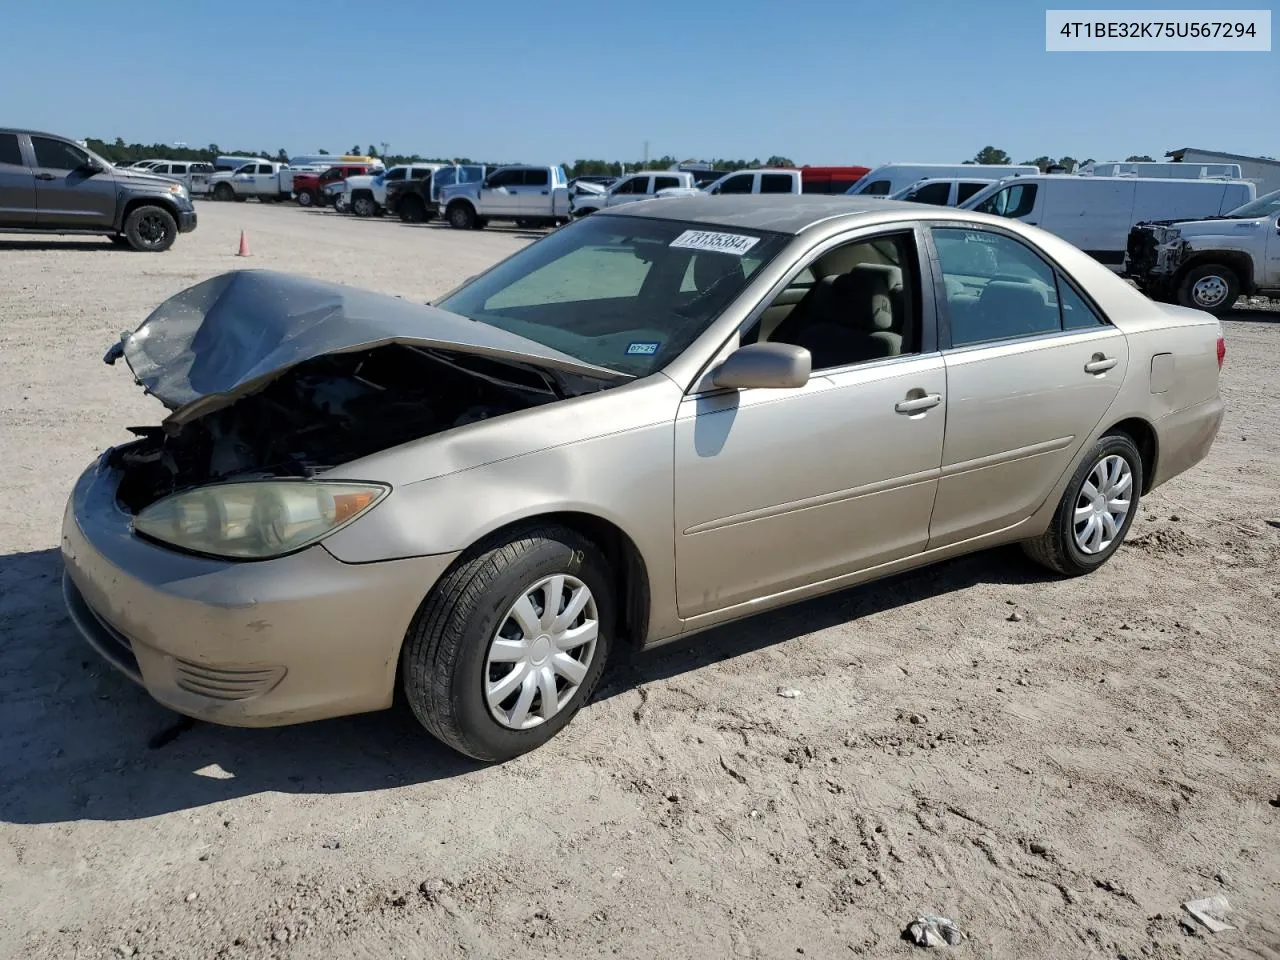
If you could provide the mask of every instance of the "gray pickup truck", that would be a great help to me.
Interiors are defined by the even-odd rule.
[[[490,171],[482,182],[457,183],[443,188],[439,195],[439,208],[447,222],[455,229],[481,229],[493,220],[513,221],[517,226],[552,226],[567,223],[570,218],[568,180],[562,166],[534,166],[512,165]]]
[[[186,186],[173,180],[132,169],[117,168],[71,140],[48,134],[0,127],[0,232],[100,234],[108,236],[115,244],[149,252],[161,252],[171,247],[178,234],[194,231],[198,220]]]

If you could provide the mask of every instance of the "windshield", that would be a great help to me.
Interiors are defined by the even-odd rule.
[[[657,371],[684,351],[743,290],[751,277],[787,243],[785,235],[734,228],[710,228],[694,223],[626,217],[594,216],[574,223],[521,251],[435,305],[444,309],[504,329],[598,366],[641,377]]]
[[[1280,213],[1280,189],[1260,197],[1228,212],[1225,216],[1233,219],[1265,217],[1275,213]]]

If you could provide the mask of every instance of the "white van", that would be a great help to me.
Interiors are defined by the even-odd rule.
[[[980,191],[989,186],[999,178],[960,177],[962,178],[924,178],[890,195],[890,199],[944,206],[958,206]]]
[[[1218,216],[1255,199],[1256,189],[1252,182],[1208,179],[1198,180],[1064,175],[1039,175],[1003,179],[970,198],[960,207],[1017,219],[1055,234],[1119,273],[1123,268],[1129,231],[1134,224],[1145,221],[1182,220]]]
[[[890,196],[922,179],[955,178],[984,178],[996,180],[1006,177],[1041,173],[1036,165],[927,164],[894,164],[883,165],[872,170],[846,192],[850,195]]]

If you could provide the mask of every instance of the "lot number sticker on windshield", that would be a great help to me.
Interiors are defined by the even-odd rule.
[[[651,356],[657,353],[659,346],[659,342],[632,342],[628,346],[625,354],[635,356]]]
[[[738,256],[742,256],[758,243],[759,237],[707,231],[687,230],[670,243],[670,247],[715,252]]]

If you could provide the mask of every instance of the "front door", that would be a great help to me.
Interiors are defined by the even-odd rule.
[[[810,349],[815,370],[804,388],[713,391],[685,397],[676,421],[675,487],[677,600],[681,618],[695,617],[915,554],[925,549],[942,453],[946,415],[944,363],[933,342],[933,308],[921,295],[915,234],[908,232],[827,244],[791,280],[812,287],[761,340],[790,343]],[[772,310],[777,299],[797,300],[785,288],[755,312],[757,318]]]
[[[65,229],[93,229],[112,226],[116,211],[116,185],[110,171],[96,172],[88,168],[89,154],[73,144],[49,137],[31,136],[30,140],[34,152],[37,223]]]
[[[34,174],[22,155],[17,134],[0,132],[0,227],[32,227],[36,221],[36,199]]]
[[[516,217],[520,211],[520,192],[523,181],[523,171],[517,168],[497,171],[486,180],[480,191],[481,216],[489,215],[501,217]]]
[[[1128,364],[1127,343],[1123,334],[1096,311],[1059,272],[1023,241],[1003,232],[963,227],[936,227],[932,232],[946,290],[943,339],[948,399],[947,428],[939,487],[930,530],[930,549],[1004,529],[1027,518],[1041,505],[1114,401]]]

